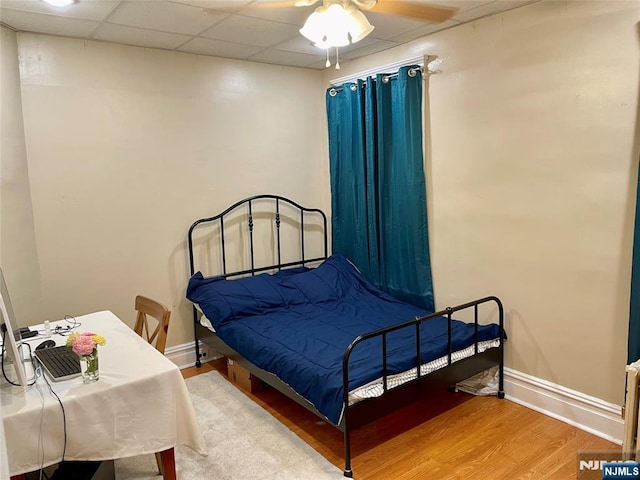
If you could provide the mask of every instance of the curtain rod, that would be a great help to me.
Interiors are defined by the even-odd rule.
[[[423,72],[423,66],[417,66],[409,69],[407,73],[409,77],[415,77],[418,71]],[[398,77],[398,72],[390,74],[383,74],[382,79],[381,79],[383,83],[387,83],[393,78]],[[343,89],[343,86],[336,86],[329,89],[329,95],[333,97],[340,91]],[[353,91],[357,90],[358,87],[356,83],[350,83],[352,84],[348,87]],[[362,83],[362,87],[364,88],[366,87],[366,83]]]
[[[401,67],[406,66],[417,65],[424,66],[428,64],[431,59],[428,55],[421,55],[404,59],[387,64],[381,65],[362,71],[330,80],[329,83],[334,86],[356,81],[358,79],[363,79],[381,72],[395,72]]]

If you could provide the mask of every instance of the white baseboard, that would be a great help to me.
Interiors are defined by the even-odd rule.
[[[181,369],[193,366],[195,365],[196,358],[194,344],[192,341],[187,343],[171,347],[165,349],[165,356]],[[202,362],[207,361],[214,360],[221,357],[220,354],[201,342],[200,343],[200,352]]]
[[[571,389],[506,367],[504,371],[505,393],[507,399],[564,422],[617,444],[622,444],[624,422],[621,416],[621,406],[613,404]]]
[[[504,371],[505,397],[509,400],[571,425],[617,444],[622,444],[624,422],[621,416],[621,406],[613,404],[585,394],[539,378],[505,367]],[[193,341],[184,344],[170,347],[165,350],[165,355],[181,369],[195,365],[195,351]],[[208,361],[222,357],[219,353],[200,343],[200,349],[203,361]]]

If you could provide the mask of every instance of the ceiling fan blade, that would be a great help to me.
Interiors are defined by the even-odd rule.
[[[256,1],[240,7],[236,6],[236,8],[224,6],[208,8],[202,8],[203,12],[214,14],[225,13],[230,14],[253,11],[263,11],[272,9],[302,7],[307,7],[319,2],[321,0],[299,0],[277,1]]]
[[[396,0],[378,0],[376,4],[368,10],[378,13],[391,14],[420,19],[436,23],[440,23],[449,19],[456,11],[456,9],[442,6],[423,4],[410,1]]]
[[[244,8],[257,9],[285,8],[288,7],[303,7],[310,6],[318,2],[320,0],[292,0],[288,1],[276,1],[256,2],[248,5]]]

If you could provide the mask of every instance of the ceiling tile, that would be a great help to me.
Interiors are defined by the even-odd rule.
[[[437,31],[443,30],[459,24],[459,22],[451,19],[441,23],[427,24],[419,28],[388,37],[387,40],[399,43],[405,43]]]
[[[531,0],[513,0],[508,2],[504,1],[495,1],[478,6],[475,7],[454,15],[453,19],[462,22],[468,22],[485,16],[507,11],[511,9],[519,7],[527,3],[531,3]]]
[[[60,16],[89,20],[103,21],[120,2],[119,0],[102,0],[98,1],[84,0],[66,7],[53,7],[40,0],[3,0],[0,2],[3,12],[7,9]]]
[[[435,0],[428,3],[439,6],[456,9],[456,13],[461,13],[467,10],[491,3],[492,3],[496,0]],[[502,2],[503,4],[506,0],[497,0]]]
[[[174,3],[179,3],[198,7],[208,9],[222,11],[235,11],[242,7],[252,3],[252,0],[170,0]]]
[[[277,7],[267,5],[275,3],[269,0],[265,1],[258,0],[244,8],[240,8],[239,12],[243,15],[259,18],[269,19],[269,20],[296,25],[300,28],[304,23],[309,15],[315,10],[319,4],[311,7]]]
[[[238,15],[234,15],[227,18],[201,34],[202,37],[257,46],[271,46],[289,39],[297,35],[300,35],[297,28],[293,26],[276,22]]]
[[[292,66],[305,67],[319,61],[318,55],[312,55],[288,51],[284,51],[275,49],[267,49],[255,55],[248,57],[247,60],[282,65],[286,60],[286,64]]]
[[[112,23],[167,32],[196,35],[225,18],[227,14],[212,13],[199,7],[169,2],[124,1],[108,20]],[[153,8],[149,8],[149,3],[153,3]]]
[[[188,42],[184,45],[178,48],[178,50],[192,53],[230,58],[234,58],[245,59],[251,55],[258,53],[262,49],[258,47],[240,44],[198,37]]]
[[[382,40],[377,40],[367,44],[364,39],[353,46],[360,46],[359,48],[349,49],[344,49],[340,48],[340,57],[343,58],[352,60],[397,46],[399,43]]]
[[[315,55],[320,54],[324,55],[323,50],[313,45],[311,41],[304,37],[300,33],[293,38],[287,41],[281,43],[277,45],[277,50],[283,50],[293,52],[303,53]]]
[[[380,39],[385,39],[423,26],[429,22],[398,16],[371,12],[366,12],[366,16],[369,21],[374,27],[374,29],[370,36]]]
[[[151,48],[174,49],[185,43],[193,37],[190,36],[172,33],[161,32],[126,26],[108,23],[104,23],[93,33],[92,38],[100,40],[126,44]]]
[[[29,12],[21,12],[14,10],[2,9],[2,21],[18,31],[35,31],[40,33],[71,37],[78,37],[83,38],[87,37],[99,26],[98,22],[86,20],[69,18]]]

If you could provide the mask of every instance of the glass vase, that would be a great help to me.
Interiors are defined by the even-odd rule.
[[[91,383],[99,380],[99,371],[98,350],[96,346],[90,355],[84,355],[80,356],[80,361],[83,383]]]

